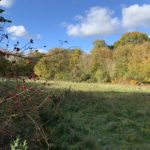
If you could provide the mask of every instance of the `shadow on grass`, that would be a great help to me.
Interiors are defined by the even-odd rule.
[[[79,149],[100,150],[98,149],[107,150],[130,150],[139,149],[150,150],[150,108],[150,93],[142,92],[118,92],[114,91],[106,92],[108,91],[95,92],[85,91],[87,92],[79,91],[71,91],[67,89],[59,89],[49,88],[50,91],[54,91],[57,93],[62,93],[63,103],[63,116],[59,123],[55,125],[56,133],[56,143],[65,149]]]
[[[41,115],[42,117],[48,119],[43,121],[43,127],[50,143],[53,143],[52,149],[77,150],[85,150],[83,149],[90,150],[142,150],[140,149],[149,150],[150,148],[150,97],[150,93],[142,92],[133,92],[101,91],[97,92],[85,91],[76,91],[68,89],[56,88],[50,86],[46,88],[40,83],[35,84],[31,83],[28,84],[35,87],[35,90],[39,88],[44,92],[44,96],[48,95],[52,96],[55,95],[59,95],[61,99],[61,103],[54,113],[49,112],[51,111],[46,111]],[[40,93],[35,93],[35,98],[32,100],[41,102]],[[47,107],[49,102],[46,102],[43,108]],[[18,124],[18,128],[19,126],[22,124]]]

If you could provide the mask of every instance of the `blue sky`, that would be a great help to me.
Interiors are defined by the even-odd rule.
[[[113,44],[114,41],[118,40],[123,33],[129,31],[136,31],[145,32],[150,35],[150,0],[86,0],[2,0],[0,3],[1,7],[5,8],[6,12],[5,16],[13,21],[13,23],[5,28],[10,33],[13,40],[17,40],[18,39],[22,41],[23,44],[28,38],[33,37],[35,42],[35,47],[40,47],[46,44],[48,49],[59,46],[59,40],[67,40],[69,44],[65,44],[64,47],[73,47],[71,46],[79,47],[86,51],[90,51],[92,47],[92,41],[99,39],[104,39],[109,44]]]

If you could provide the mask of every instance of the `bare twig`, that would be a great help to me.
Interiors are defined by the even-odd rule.
[[[37,108],[38,109],[48,100],[48,96]]]
[[[30,89],[26,89],[28,90],[25,90],[13,96],[3,100],[3,98],[0,102],[0,106],[1,105],[4,103],[5,103],[10,100],[16,97],[17,96],[18,96],[28,91]]]
[[[14,117],[18,116],[20,114],[12,114],[12,115],[0,117],[0,119],[4,119]]]
[[[48,142],[48,140],[44,131],[42,127],[39,127],[41,126],[37,123],[35,121],[28,113],[25,113],[26,115],[32,122],[39,131],[40,132],[48,147],[48,150],[50,150],[50,146]]]

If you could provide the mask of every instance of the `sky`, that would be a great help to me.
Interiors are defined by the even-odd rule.
[[[92,44],[94,40],[104,39],[108,45],[111,45],[120,38],[123,33],[127,32],[131,32],[135,31],[144,32],[150,35],[150,0],[0,0],[0,7],[5,9],[5,17],[9,18],[13,22],[5,27],[6,32],[10,35],[12,41],[18,40],[24,43],[30,38],[34,38],[34,46],[41,49],[41,51],[45,51],[52,48],[60,46],[60,40],[69,42],[62,45],[66,48],[71,47],[76,47],[80,48],[85,51],[89,52],[92,48]],[[42,48],[43,45],[47,45],[47,49]]]

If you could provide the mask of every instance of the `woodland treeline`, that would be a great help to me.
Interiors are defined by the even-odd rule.
[[[93,47],[89,54],[82,50],[77,48],[73,49],[54,48],[49,50],[47,53],[41,53],[37,51],[30,51],[28,55],[28,60],[20,57],[15,58],[15,62],[12,58],[8,58],[0,57],[0,70],[1,76],[5,76],[6,72],[10,72],[18,74],[22,76],[28,76],[30,79],[30,75],[34,73],[38,77],[50,80],[65,80],[83,82],[81,81],[94,82],[114,82],[129,81],[146,82],[150,82],[150,39],[147,34],[138,32],[127,32],[117,41],[111,46],[107,45],[104,40],[97,40],[93,42]]]

